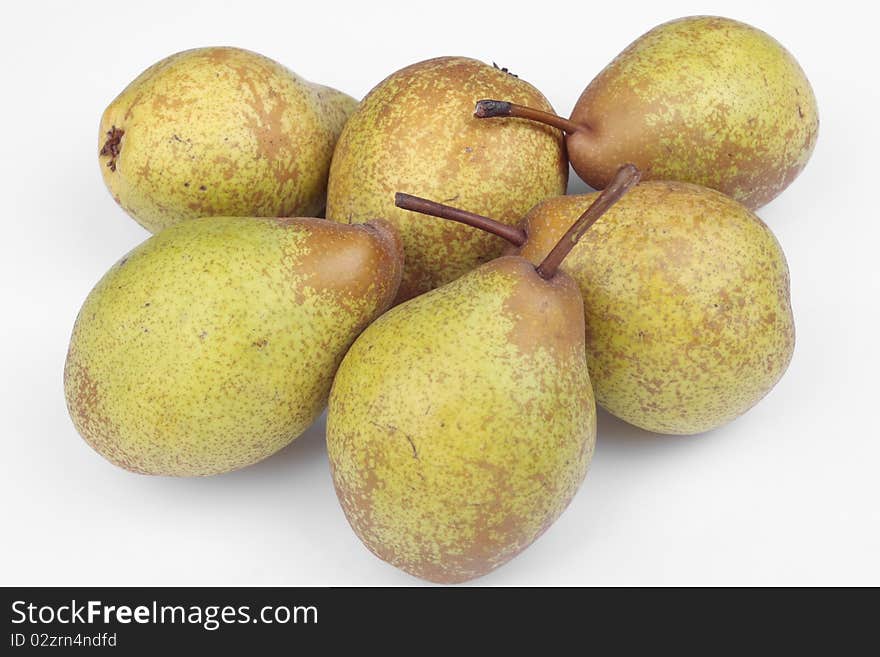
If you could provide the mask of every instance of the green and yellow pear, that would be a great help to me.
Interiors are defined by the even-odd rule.
[[[257,53],[230,47],[209,47],[180,52],[155,64],[138,76],[106,109],[100,122],[99,159],[105,183],[117,202],[144,227],[154,233],[182,220],[208,216],[318,216],[325,208],[328,173],[334,146],[357,101],[338,91],[306,81],[278,63]]]
[[[795,333],[789,290],[789,272],[783,252],[769,228],[747,208],[717,191],[687,183],[652,181],[640,183],[586,232],[561,266],[578,284],[584,301],[587,361],[598,403],[619,418],[647,430],[667,434],[695,434],[721,426],[747,411],[766,395],[783,375],[793,354]],[[534,263],[540,262],[564,233],[570,221],[596,200],[596,193],[548,198],[528,213],[518,230],[484,217],[472,217],[453,208],[437,208],[423,199],[400,199],[403,205],[431,214],[440,214],[499,234],[519,247],[516,252]]]
[[[392,228],[383,222],[349,227],[317,218],[201,218],[177,224],[148,239],[113,266],[87,297],[74,326],[64,374],[64,387],[71,418],[83,438],[106,459],[133,472],[180,476],[217,474],[250,465],[276,452],[300,435],[322,413],[338,363],[359,333],[393,301],[402,272],[402,249]]]
[[[592,81],[577,101],[569,120],[518,103],[490,100],[478,102],[475,115],[484,118],[496,116],[527,118],[566,130],[569,158],[579,177],[595,188],[602,189],[620,165],[632,162],[642,170],[644,179],[684,181],[720,190],[754,210],[778,196],[797,176],[808,161],[816,143],[819,121],[815,96],[805,74],[793,56],[771,36],[746,24],[722,17],[696,16],[675,20],[653,28],[626,48]]]
[[[413,575],[436,582],[453,583],[480,577],[507,562],[537,539],[566,508],[586,474],[595,443],[595,403],[586,364],[582,300],[574,280],[556,269],[564,253],[557,252],[537,268],[521,256],[502,256],[437,289],[399,305],[378,319],[359,337],[342,362],[333,385],[328,408],[327,437],[332,476],[345,516],[363,543],[380,558]]]
[[[460,57],[440,57],[405,67],[378,84],[365,98],[344,128],[333,157],[328,188],[327,218],[342,223],[360,223],[378,216],[389,220],[398,229],[405,248],[406,264],[398,300],[405,300],[446,283],[502,253],[505,244],[497,238],[445,222],[427,222],[394,207],[394,193],[400,189],[457,204],[470,210],[513,224],[539,200],[566,192],[568,165],[561,131],[541,125],[513,120],[491,125],[477,121],[471,114],[474,103],[488,90],[552,112],[550,104],[536,88],[503,70],[472,59]]]

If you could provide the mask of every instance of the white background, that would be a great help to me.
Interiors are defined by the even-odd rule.
[[[272,56],[307,78],[362,96],[386,75],[408,64],[436,55],[467,55],[508,67],[540,89],[566,116],[586,83],[631,40],[662,21],[700,12],[742,19],[775,35],[798,58],[817,92],[821,121],[819,144],[805,172],[782,196],[759,212],[780,239],[789,260],[797,333],[797,350],[786,376],[763,402],[735,423],[706,435],[684,438],[654,437],[601,413],[597,451],[586,482],[567,512],[534,546],[480,584],[880,584],[880,431],[878,427],[878,291],[878,108],[876,11],[872,3],[672,2],[511,2],[370,2],[188,3],[17,3],[4,9],[0,35],[3,75],[0,102],[0,227],[0,355],[0,468],[0,584],[210,584],[407,585],[419,583],[368,554],[348,527],[333,494],[320,424],[280,454],[249,469],[208,479],[169,479],[133,475],[108,464],[81,441],[68,418],[62,391],[62,369],[74,316],[92,286],[116,259],[148,236],[115,205],[102,182],[96,157],[98,120],[105,106],[145,67],[178,50],[207,45],[236,45]],[[572,191],[585,190],[573,174]]]

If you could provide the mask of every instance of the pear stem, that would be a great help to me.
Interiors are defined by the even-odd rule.
[[[610,183],[571,227],[536,268],[537,273],[546,280],[552,279],[556,274],[560,265],[588,229],[607,211],[628,192],[630,188],[637,184],[641,176],[641,172],[632,164],[626,164],[618,169]]]
[[[588,129],[588,127],[574,122],[549,112],[535,109],[505,101],[484,99],[477,102],[474,111],[474,116],[478,118],[507,117],[521,118],[531,120],[557,128],[569,134]]]
[[[449,206],[405,193],[397,192],[395,196],[395,205],[399,208],[431,216],[443,218],[477,228],[502,238],[518,247],[523,245],[526,240],[526,234],[523,229],[503,223],[487,217]]]

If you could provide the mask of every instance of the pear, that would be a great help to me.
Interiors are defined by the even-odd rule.
[[[664,434],[695,434],[721,426],[750,409],[771,390],[785,372],[793,353],[795,333],[790,299],[788,267],[781,247],[767,226],[747,208],[719,192],[687,183],[654,181],[640,183],[583,236],[562,267],[578,283],[584,302],[588,364],[598,403],[616,416],[639,427]],[[518,254],[539,263],[565,231],[568,221],[593,203],[597,194],[549,198],[530,210],[519,229],[450,208],[437,208],[424,199],[399,198],[401,205],[431,214],[439,214],[496,233],[519,247]]]
[[[483,118],[496,116],[528,118],[566,130],[568,153],[573,167],[582,179],[594,188],[603,189],[619,165],[630,162],[642,169],[644,179],[691,182],[722,191],[754,210],[779,195],[798,175],[808,161],[816,143],[819,122],[815,96],[807,78],[793,56],[771,36],[751,26],[727,18],[695,16],[669,22],[654,28],[631,44],[598,75],[580,96],[569,120],[544,112],[542,108],[517,105],[506,101],[484,100],[477,103],[476,116]]]
[[[403,303],[382,316],[360,336],[342,362],[333,385],[328,408],[327,443],[334,485],[346,517],[363,543],[380,558],[413,575],[436,582],[451,583],[479,577],[504,564],[538,538],[564,510],[584,478],[595,444],[595,403],[586,364],[582,300],[575,282],[556,268],[571,246],[570,235],[538,268],[520,256],[504,256],[486,263],[447,285]],[[572,230],[593,216],[587,212]]]
[[[113,266],[87,297],[74,326],[64,373],[64,386],[69,412],[78,431],[93,448],[110,461],[129,470],[147,474],[184,476],[217,474],[250,465],[278,451],[303,432],[324,409],[336,368],[358,333],[391,304],[402,274],[402,250],[392,228],[380,222],[359,226],[342,226],[317,218],[198,218],[173,226],[147,240]]]
[[[568,165],[560,130],[513,120],[494,125],[482,124],[471,116],[472,105],[488,90],[552,112],[550,104],[536,88],[503,70],[464,57],[443,57],[414,64],[391,75],[370,91],[344,128],[332,159],[326,218],[343,223],[358,223],[382,216],[397,227],[405,248],[406,264],[398,301],[405,300],[446,283],[502,253],[505,244],[497,238],[444,222],[425,222],[394,207],[393,198],[398,188],[452,203],[512,224],[541,199],[566,192]]]
[[[148,231],[155,232],[185,219],[207,216],[318,216],[325,207],[327,178],[334,145],[357,101],[333,89],[307,82],[273,60],[245,50],[224,46],[183,51],[160,61],[139,75],[106,109],[100,122],[99,159],[104,180],[115,200]]]

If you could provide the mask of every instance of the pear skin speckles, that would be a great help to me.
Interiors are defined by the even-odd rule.
[[[272,60],[252,52],[234,48],[203,48],[176,53],[143,72],[106,108],[99,127],[99,160],[106,185],[119,204],[151,233],[185,219],[206,216],[315,216],[324,209],[330,161],[335,143],[357,102],[340,92],[307,82]]]
[[[402,250],[387,226],[344,226],[317,219],[204,218],[178,224],[149,239],[117,263],[90,292],[75,322],[65,369],[65,393],[71,417],[85,441],[111,462],[138,473],[183,476],[217,474],[252,464],[278,451],[305,430],[323,410],[337,365],[360,331],[392,303],[402,272]]]
[[[743,206],[717,191],[684,183],[652,181],[637,185],[586,232],[561,267],[578,283],[584,300],[588,365],[598,402],[614,415],[647,430],[669,434],[694,434],[728,423],[757,403],[783,375],[793,354],[795,334],[789,295],[789,276],[785,257],[776,239],[763,222]],[[551,198],[535,207],[523,220],[528,239],[521,252],[529,261],[539,262],[569,226],[593,201],[597,194]]]
[[[795,59],[772,37],[753,27],[725,18],[701,16],[680,19],[658,26],[632,43],[591,82],[576,104],[571,119],[590,128],[570,135],[568,145],[572,164],[584,181],[601,190],[621,164],[631,162],[641,169],[644,180],[675,180],[694,183],[720,190],[753,210],[767,203],[784,190],[807,164],[817,139],[819,122],[816,100],[809,82]]]
[[[499,238],[449,222],[439,221],[397,208],[394,204],[394,192],[406,192],[451,204],[513,224],[539,200],[566,192],[568,164],[561,132],[542,125],[515,120],[481,121],[472,116],[476,100],[493,94],[552,111],[546,99],[531,85],[483,62],[460,57],[443,57],[414,64],[391,75],[369,93],[342,132],[332,161],[328,191],[327,218],[341,223],[360,223],[379,216],[390,221],[400,232],[407,258],[399,302],[449,282],[503,252],[505,244]]]
[[[582,305],[575,283],[562,273],[549,282],[541,280],[527,260],[502,256],[447,285],[395,307],[370,326],[353,345],[339,369],[329,401],[327,435],[331,469],[338,496],[348,520],[364,544],[379,557],[412,574],[435,582],[458,582],[481,576],[507,562],[541,535],[564,510],[584,478],[595,444],[595,407],[583,345]]]

